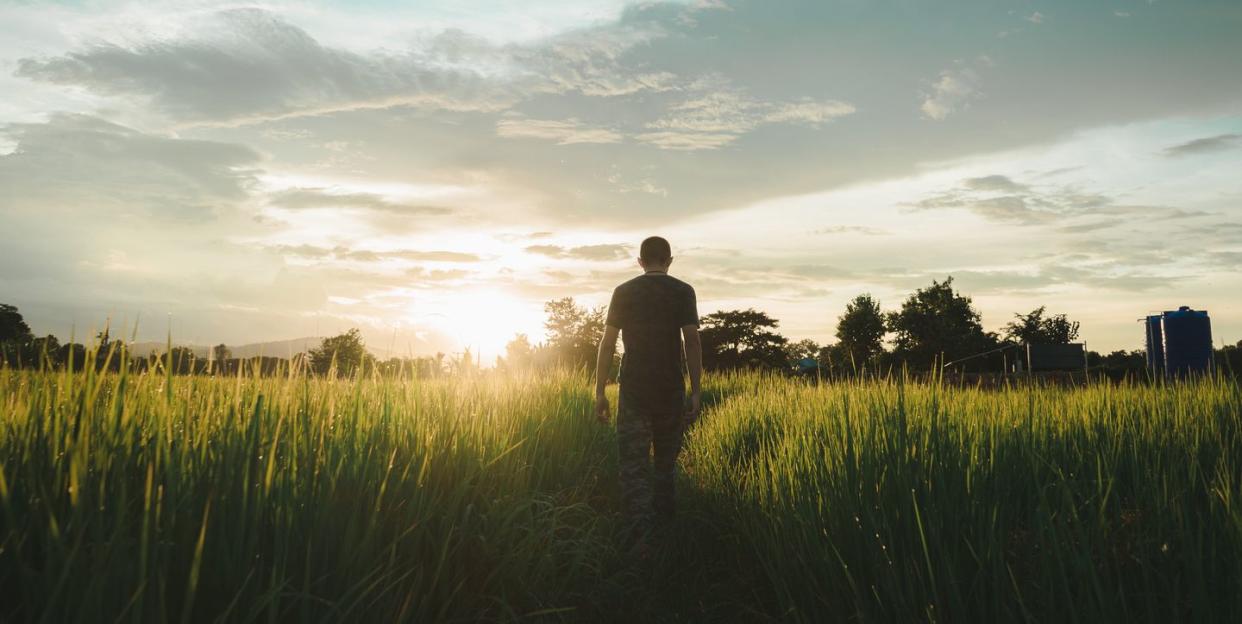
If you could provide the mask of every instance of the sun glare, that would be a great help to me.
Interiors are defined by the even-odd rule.
[[[492,366],[497,355],[504,355],[505,345],[519,333],[525,333],[532,343],[541,342],[543,333],[543,319],[542,304],[524,300],[510,293],[490,289],[451,293],[430,311],[424,311],[417,316],[453,341],[459,353],[467,349],[485,366]]]

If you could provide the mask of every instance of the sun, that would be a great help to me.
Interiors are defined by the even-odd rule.
[[[526,334],[532,343],[541,341],[543,333],[543,312],[541,303],[525,299],[498,289],[482,289],[447,292],[430,313],[420,315],[431,328],[438,331],[455,343],[455,349],[460,352],[469,349],[472,355],[478,357],[483,366],[492,366],[497,355],[503,355],[507,344],[518,333]]]

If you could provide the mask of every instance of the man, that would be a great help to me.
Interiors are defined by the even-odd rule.
[[[617,412],[621,495],[625,517],[640,540],[656,520],[667,522],[675,515],[674,490],[677,457],[681,447],[684,427],[695,420],[700,412],[702,363],[695,292],[691,286],[667,274],[673,258],[668,240],[654,236],[642,241],[638,262],[644,273],[615,288],[607,314],[605,331],[598,350],[595,412],[601,423],[609,422],[609,405],[604,391],[619,332],[623,340],[624,352],[619,378],[620,394]],[[686,407],[683,374],[683,337],[684,361],[690,376],[690,401]],[[654,477],[649,452],[654,450]]]

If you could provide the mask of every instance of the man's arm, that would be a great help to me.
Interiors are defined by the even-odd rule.
[[[700,337],[697,324],[689,324],[681,328],[683,337],[686,361],[690,379],[691,389],[690,406],[686,416],[687,423],[693,422],[699,415],[701,408],[702,349]]]
[[[596,367],[596,402],[595,411],[597,419],[602,423],[609,423],[609,407],[605,391],[606,384],[611,370],[619,328],[607,324],[598,348]]]

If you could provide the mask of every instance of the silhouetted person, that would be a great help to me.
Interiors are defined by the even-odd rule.
[[[625,348],[619,377],[620,393],[617,417],[620,484],[624,515],[635,535],[640,541],[656,520],[669,521],[675,513],[674,490],[677,460],[685,426],[697,418],[701,407],[702,362],[696,299],[693,287],[667,274],[672,258],[669,243],[661,237],[650,237],[642,242],[638,262],[645,272],[615,288],[608,310],[605,331],[598,350],[595,412],[602,423],[609,421],[609,405],[604,391],[619,331]],[[683,373],[687,367],[690,379],[690,399],[687,407]],[[654,451],[654,474],[650,451]]]

